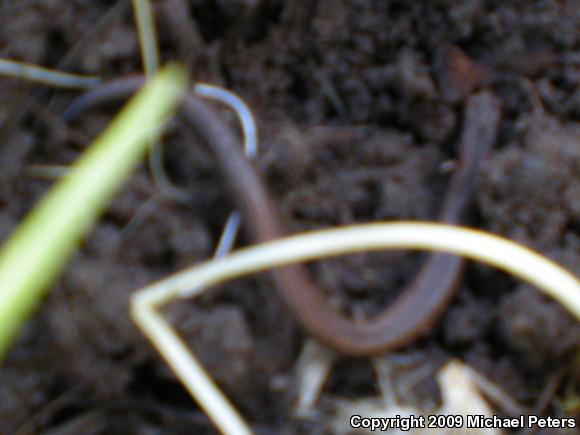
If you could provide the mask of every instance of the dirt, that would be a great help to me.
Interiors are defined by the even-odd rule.
[[[258,164],[292,232],[358,222],[399,219],[434,220],[449,177],[447,161],[454,159],[464,99],[475,90],[487,86],[504,102],[501,133],[493,155],[484,164],[469,224],[526,243],[580,275],[580,5],[578,1],[392,0],[244,1],[160,0],[154,2],[163,61],[176,60],[188,66],[194,79],[222,85],[242,96],[255,112],[261,138]],[[186,203],[161,193],[143,166],[117,196],[2,363],[0,373],[0,433],[127,434],[215,433],[210,422],[192,401],[128,317],[128,297],[139,287],[211,256],[231,206],[210,152],[196,142],[192,133],[178,123],[164,139],[164,162],[171,180],[192,197]],[[426,336],[399,352],[405,362],[396,381],[410,404],[435,406],[439,401],[433,375],[446,360],[459,357],[504,388],[523,408],[547,415],[579,415],[578,405],[580,326],[562,307],[517,280],[486,266],[470,264],[457,297],[439,322]],[[293,417],[293,370],[306,338],[263,275],[235,282],[196,301],[172,305],[166,313],[259,434],[326,433],[330,416],[323,411],[306,421]],[[0,56],[112,78],[142,70],[130,1],[73,1],[0,1]],[[28,164],[69,164],[113,115],[111,110],[94,111],[69,127],[59,120],[60,110],[77,94],[0,78],[0,149],[0,234],[3,240],[52,183],[25,174]],[[318,263],[311,268],[328,297],[347,311],[375,313],[392,301],[420,264],[422,256],[400,253],[359,255]],[[342,358],[322,394],[321,403],[376,394],[374,375],[367,360]],[[407,371],[425,367],[430,374],[412,385]],[[242,234],[239,246],[251,242]]]

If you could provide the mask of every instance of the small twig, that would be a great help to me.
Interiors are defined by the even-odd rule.
[[[159,48],[154,17],[150,0],[132,0],[134,14],[137,30],[141,55],[145,76],[149,77],[155,73],[159,66]],[[163,144],[161,140],[151,141],[147,158],[148,165],[151,175],[156,185],[160,187],[162,191],[170,196],[175,200],[182,203],[187,203],[190,199],[186,192],[182,189],[174,185],[167,173],[163,164]]]
[[[58,69],[66,69],[71,67],[74,62],[93,40],[103,34],[114,22],[122,17],[130,4],[129,0],[117,0],[117,2],[110,7],[88,30],[80,39],[76,41],[72,47],[67,52],[57,64]]]
[[[311,411],[315,402],[318,398],[336,360],[337,354],[314,340],[310,339],[306,343],[301,353],[298,361],[296,367],[297,388],[298,394],[295,410],[295,414],[299,417],[306,417]]]
[[[105,416],[99,411],[93,411],[89,411],[74,417],[43,433],[43,435],[68,435],[72,433],[81,433],[84,435],[97,435],[103,432],[106,427]]]
[[[0,74],[7,77],[21,79],[35,82],[57,87],[72,89],[88,89],[96,85],[101,82],[101,77],[84,75],[61,72],[42,67],[35,65],[4,59],[0,59]]]
[[[149,0],[132,0],[137,28],[145,75],[149,77],[155,73],[159,67],[159,50],[157,40],[157,35],[153,13],[151,4]]]
[[[344,119],[348,119],[348,112],[345,105],[342,100],[331,81],[320,67],[318,67],[312,60],[308,65],[308,66],[321,87],[323,94],[329,101],[340,118]]]
[[[27,435],[35,433],[38,433],[39,426],[51,416],[57,413],[71,403],[86,389],[87,385],[78,385],[66,391],[59,396],[52,400],[28,419],[26,423],[19,428],[13,435]]]
[[[487,399],[498,407],[503,412],[512,417],[517,417],[521,415],[525,415],[530,412],[520,405],[505,391],[498,385],[474,369],[466,366],[465,371],[471,378],[474,383]]]

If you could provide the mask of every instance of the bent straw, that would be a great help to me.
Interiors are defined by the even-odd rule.
[[[12,78],[28,80],[52,86],[73,89],[87,89],[101,82],[101,78],[97,76],[80,75],[76,74],[61,72],[30,64],[6,59],[0,59],[0,75]]]
[[[412,222],[397,222],[354,225],[345,227],[311,232],[278,240],[242,250],[232,255],[235,259],[228,261],[216,261],[214,266],[209,262],[177,275],[179,284],[189,280],[187,287],[199,288],[200,283],[212,285],[241,276],[288,264],[316,260],[325,257],[350,254],[358,252],[388,249],[408,249],[438,251],[462,256],[494,266],[530,283],[558,301],[580,320],[580,283],[576,277],[554,262],[530,249],[504,238],[483,231],[443,224]],[[180,297],[189,297],[197,294],[196,290],[180,292]],[[177,290],[173,283],[159,294],[167,292],[172,294]],[[216,282],[213,274],[217,266],[219,266]],[[211,279],[205,283],[206,272]]]
[[[525,247],[503,238],[482,231],[437,223],[399,222],[387,223],[365,224],[313,232],[289,237],[240,250],[220,259],[209,261],[176,274],[136,292],[131,299],[131,315],[136,323],[155,346],[193,397],[207,413],[222,433],[230,435],[251,434],[251,429],[215,384],[196,358],[158,311],[160,306],[174,299],[199,296],[208,288],[242,276],[293,263],[318,260],[324,257],[387,249],[417,249],[444,252],[463,256],[489,264],[510,273],[535,286],[564,305],[576,318],[580,320],[580,283],[576,277],[552,261]]]
[[[74,249],[105,207],[113,193],[128,176],[133,168],[145,153],[148,139],[154,134],[159,134],[163,121],[172,113],[179,101],[186,83],[186,73],[181,67],[168,66],[149,82],[125,107],[76,162],[70,172],[59,180],[22,222],[2,247],[0,253],[0,359],[24,322],[39,302],[49,284],[55,279]]]

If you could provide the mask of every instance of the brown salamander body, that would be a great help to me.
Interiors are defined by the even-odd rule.
[[[329,346],[346,354],[360,356],[385,352],[410,343],[418,337],[438,319],[455,293],[462,274],[463,262],[461,258],[447,254],[435,253],[429,256],[415,278],[394,303],[374,318],[361,320],[351,319],[329,305],[311,279],[304,266],[298,265],[272,270],[272,277],[283,299],[308,332]],[[208,105],[190,93],[183,96],[181,114],[214,152],[221,170],[244,221],[256,242],[263,242],[285,236],[285,230],[278,212],[254,165],[244,155],[238,139],[231,130]],[[489,91],[482,91],[467,98],[464,113],[463,127],[459,147],[459,159],[443,202],[439,220],[451,224],[460,223],[469,204],[476,181],[480,164],[491,149],[497,137],[501,112],[499,100]],[[64,114],[65,119],[71,119],[87,108],[113,99],[126,98],[143,85],[145,79],[134,77],[103,84],[77,99]]]

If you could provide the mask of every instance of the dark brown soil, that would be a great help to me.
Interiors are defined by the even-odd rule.
[[[220,84],[242,95],[255,111],[261,135],[259,166],[292,231],[359,222],[392,219],[434,219],[449,176],[441,163],[454,158],[464,98],[475,89],[488,86],[503,100],[504,111],[499,142],[484,169],[470,224],[527,244],[580,274],[580,8],[579,0],[507,1],[483,0],[271,0],[159,0],[154,2],[163,60],[177,60],[188,66],[194,79]],[[186,204],[160,193],[143,166],[123,189],[72,261],[2,364],[0,372],[0,432],[63,434],[152,434],[215,433],[212,427],[128,317],[128,295],[148,282],[210,257],[231,206],[210,152],[196,143],[192,133],[178,124],[165,139],[165,163],[172,181],[192,194]],[[580,326],[558,304],[504,274],[481,265],[469,265],[462,288],[444,317],[425,338],[400,351],[433,372],[451,357],[461,358],[504,388],[524,407],[549,415],[578,415]],[[221,385],[260,434],[324,433],[325,415],[306,423],[292,417],[292,370],[306,338],[263,276],[234,283],[193,303],[175,304],[167,312]],[[129,0],[19,1],[0,1],[0,56],[76,71],[116,77],[142,69]],[[0,78],[0,233],[3,240],[51,183],[25,175],[25,167],[33,163],[66,164],[72,161],[113,114],[98,110],[69,127],[58,118],[64,104],[78,94]],[[331,298],[350,311],[376,312],[391,301],[416,269],[421,257],[393,253],[355,256],[314,265],[318,281]],[[345,359],[333,373],[322,399],[366,397],[377,391],[368,361]],[[416,404],[436,402],[432,377],[411,388],[410,399]],[[543,391],[554,390],[539,404]]]

